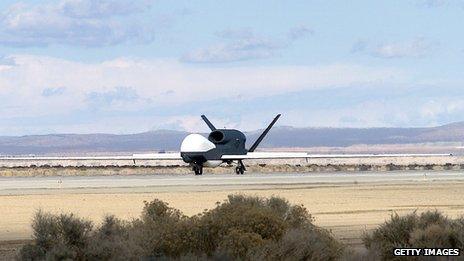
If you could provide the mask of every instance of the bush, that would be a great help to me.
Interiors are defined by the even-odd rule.
[[[93,243],[87,246],[85,258],[87,260],[135,260],[142,255],[142,249],[131,239],[130,230],[131,224],[120,220],[113,216],[106,216],[101,226],[97,229],[89,240]]]
[[[158,257],[168,256],[169,257],[179,257],[183,254],[193,252],[198,252],[198,243],[196,240],[196,231],[197,225],[196,218],[190,218],[182,214],[179,210],[169,207],[167,203],[156,199],[151,202],[145,202],[145,206],[142,213],[141,219],[137,220],[132,223],[132,234],[136,244],[142,248],[145,256]]]
[[[216,252],[216,256],[219,253],[224,257],[245,259],[251,249],[257,248],[263,245],[264,241],[260,235],[256,233],[251,232],[245,232],[241,230],[235,229],[231,229],[227,235],[222,238]]]
[[[437,211],[428,211],[419,215],[415,212],[409,215],[401,216],[396,214],[392,215],[390,220],[386,222],[369,234],[365,234],[363,237],[364,244],[368,250],[376,254],[385,260],[395,260],[400,258],[393,256],[393,249],[402,247],[407,248],[458,248],[463,249],[464,239],[464,219],[460,219],[452,220]]]
[[[288,230],[280,241],[269,242],[265,247],[258,249],[254,254],[252,260],[337,260],[343,253],[344,247],[331,236],[325,229],[305,227],[304,228],[300,228]]]
[[[307,209],[299,205],[292,205],[284,199],[276,197],[266,198],[231,195],[224,202],[220,203],[214,208],[192,217],[185,216],[179,210],[169,207],[167,203],[157,200],[146,202],[140,218],[129,222],[122,221],[113,216],[107,216],[99,227],[94,228],[90,221],[80,219],[72,215],[52,215],[39,211],[34,218],[32,226],[34,231],[33,242],[23,247],[20,254],[21,260],[56,260],[60,259],[85,260],[138,260],[142,259],[215,260],[231,260],[278,259],[306,260],[311,259],[332,260],[340,256],[343,248],[327,231],[311,224],[313,220]]]
[[[274,197],[268,199],[257,197],[249,197],[241,195],[229,195],[227,200],[222,203],[217,205],[214,209],[204,212],[199,218],[198,227],[199,239],[201,243],[200,247],[204,253],[211,255],[216,249],[221,242],[232,231],[240,231],[243,233],[254,234],[260,237],[263,241],[267,240],[271,240],[275,241],[280,239],[287,229],[304,226],[312,226],[312,219],[310,215],[304,207],[291,205],[285,199]]]
[[[49,260],[78,259],[83,259],[85,254],[84,249],[89,245],[89,234],[92,229],[92,222],[78,218],[71,214],[52,215],[38,210],[32,222],[34,244],[27,244],[20,252],[20,258],[24,260],[40,260],[45,259]]]

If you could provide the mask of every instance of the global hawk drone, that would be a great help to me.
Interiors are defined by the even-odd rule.
[[[246,143],[246,137],[244,133],[238,130],[232,129],[217,129],[208,119],[205,115],[201,116],[211,131],[207,138],[199,134],[189,134],[182,141],[179,153],[134,154],[131,156],[107,156],[73,157],[2,157],[0,160],[133,160],[135,164],[135,160],[182,160],[190,165],[193,171],[197,175],[203,175],[203,167],[216,167],[224,163],[230,164],[237,163],[235,170],[235,174],[243,174],[247,170],[242,160],[253,159],[299,159],[326,158],[350,158],[373,157],[408,157],[412,156],[416,157],[429,156],[448,156],[451,154],[324,154],[316,154],[285,152],[255,152],[256,149],[274,125],[281,115],[279,113],[248,150],[245,145]]]

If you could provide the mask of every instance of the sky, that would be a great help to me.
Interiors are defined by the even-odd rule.
[[[12,1],[0,1],[0,134],[9,136],[56,133],[135,133],[161,129],[184,130],[194,132],[207,131],[199,115],[205,114],[219,127],[253,130],[265,127],[278,112],[284,114],[278,125],[298,127],[418,127],[435,126],[464,120],[464,37],[462,26],[464,19],[464,0],[392,0],[380,1],[284,0],[241,1],[99,0]]]

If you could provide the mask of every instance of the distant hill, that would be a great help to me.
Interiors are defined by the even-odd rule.
[[[440,142],[464,142],[464,122],[460,122],[437,127],[425,128],[307,128],[277,127],[272,130],[260,146],[265,148],[294,147],[313,147],[318,146],[341,147],[359,144],[394,144]],[[180,131],[161,130],[141,133],[123,135],[107,134],[64,134],[34,135],[14,137],[0,137],[0,154],[14,155],[25,154],[48,154],[65,153],[69,154],[84,153],[121,152],[160,151],[160,150],[173,151],[178,150],[183,138],[189,133]],[[247,132],[248,144],[253,143],[262,131]]]
[[[270,147],[302,147],[325,146],[347,146],[359,144],[395,144],[416,143],[439,142],[464,142],[464,122],[460,122],[437,127],[423,128],[301,128],[283,127],[277,128],[270,132],[269,136],[264,145]],[[253,138],[259,135],[253,132]]]

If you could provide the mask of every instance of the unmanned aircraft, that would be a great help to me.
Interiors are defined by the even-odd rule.
[[[72,157],[2,157],[0,160],[133,160],[135,164],[135,160],[182,160],[190,165],[195,175],[203,175],[203,167],[217,167],[223,163],[230,164],[237,163],[235,170],[235,174],[243,174],[247,170],[242,160],[253,159],[295,159],[332,158],[348,158],[371,157],[405,157],[412,156],[416,157],[435,156],[449,156],[452,154],[315,154],[288,152],[254,152],[282,114],[278,114],[248,150],[245,145],[246,141],[246,137],[244,133],[238,130],[232,129],[217,129],[208,119],[205,115],[200,115],[211,131],[207,138],[199,134],[189,134],[183,140],[180,147],[180,153],[133,154],[132,156],[106,156]]]

